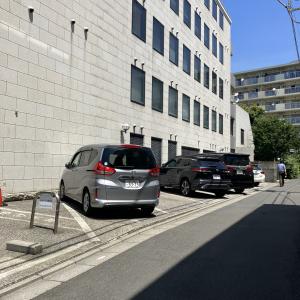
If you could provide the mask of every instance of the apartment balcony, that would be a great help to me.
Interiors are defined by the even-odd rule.
[[[256,78],[257,77],[243,79],[245,80],[235,82],[235,88],[243,87],[247,86],[256,85],[261,85],[273,83],[276,83],[284,81],[292,81],[296,79],[300,79],[300,71],[297,71],[293,72],[289,72],[280,74],[272,75],[268,75],[264,77],[260,77]]]
[[[300,95],[300,87],[288,87],[290,88],[277,89],[257,92],[255,91],[244,93],[237,95],[237,93],[234,97],[235,100],[240,99],[238,100],[245,101],[255,101],[265,99],[280,98],[286,98],[290,96],[295,96]]]
[[[275,104],[277,103],[263,105],[262,108],[264,108],[267,113],[276,113],[294,111],[300,111],[300,102],[293,102],[289,103],[283,103]]]

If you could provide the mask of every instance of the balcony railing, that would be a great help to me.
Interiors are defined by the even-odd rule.
[[[281,103],[277,104],[275,103],[271,104],[267,104],[264,106],[263,106],[266,112],[281,112],[291,110],[300,109],[300,102],[291,102],[289,103]]]

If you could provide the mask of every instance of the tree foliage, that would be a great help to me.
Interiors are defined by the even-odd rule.
[[[256,160],[273,160],[278,158],[282,158],[288,155],[291,149],[299,150],[300,146],[299,132],[295,127],[289,124],[284,120],[279,119],[273,116],[266,114],[262,108],[256,105],[249,106],[245,105],[243,107],[249,114],[251,124],[254,138],[255,151],[254,152]]]

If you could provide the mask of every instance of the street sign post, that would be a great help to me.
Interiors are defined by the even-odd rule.
[[[56,193],[50,192],[39,192],[33,201],[31,217],[30,224],[30,228],[37,227],[39,227],[54,230],[52,231],[56,234],[58,230],[58,223],[60,207],[60,199]],[[39,225],[34,225],[34,221],[36,210],[37,207],[41,209],[45,209],[52,210],[55,208],[55,215],[54,228],[51,228]]]

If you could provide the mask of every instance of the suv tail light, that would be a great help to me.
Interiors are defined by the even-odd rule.
[[[228,174],[229,173],[234,173],[236,169],[234,167],[230,166],[226,166]]]
[[[192,168],[192,171],[195,172],[207,172],[211,170],[208,168],[201,167],[199,168]]]
[[[123,148],[132,149],[138,148],[142,148],[141,147],[140,145],[132,144],[124,144],[120,146]]]
[[[262,171],[262,172],[259,173],[264,174],[266,173]]]
[[[94,169],[94,172],[99,175],[112,175],[117,171],[114,168],[103,165],[103,164],[100,160],[96,165]]]
[[[246,168],[246,172],[249,173],[253,173],[253,166],[251,165],[247,165]]]
[[[151,169],[150,168],[149,173],[150,175],[155,177],[159,177],[160,173],[160,168],[158,167],[156,167]]]

